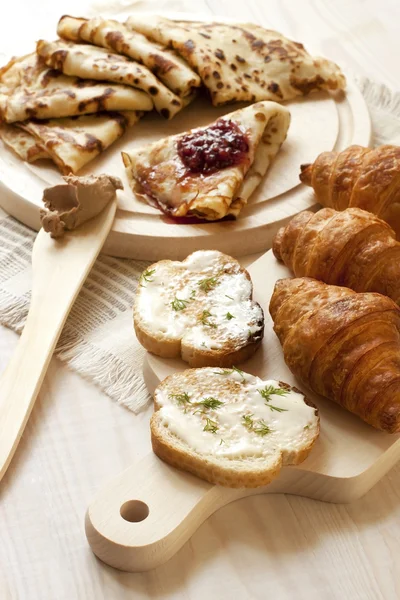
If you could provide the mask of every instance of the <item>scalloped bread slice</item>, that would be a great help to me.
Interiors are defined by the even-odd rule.
[[[266,485],[278,476],[282,466],[297,465],[306,459],[319,435],[319,422],[318,411],[299,390],[281,382],[270,380],[264,381],[243,371],[203,368],[176,373],[166,378],[156,389],[154,395],[155,410],[150,422],[153,451],[163,460],[173,466],[189,472],[211,483],[231,487],[242,487],[253,488]]]
[[[264,316],[260,305],[252,300],[252,283],[248,272],[233,258],[217,251],[197,251],[181,262],[166,260],[153,264],[142,274],[134,304],[134,327],[139,342],[151,353],[166,358],[182,357],[191,366],[231,366],[247,360],[260,346],[264,331]]]
[[[175,217],[192,216],[209,220],[217,220],[229,215],[237,216],[265,175],[286,137],[290,122],[290,113],[288,109],[274,102],[259,102],[223,116],[215,122],[230,121],[237,125],[247,139],[249,149],[243,160],[238,164],[223,168],[211,173],[192,173],[187,170],[179,155],[177,146],[180,139],[193,132],[206,131],[214,123],[185,133],[167,137],[144,147],[121,153],[128,179],[134,192],[156,202],[163,211]]]

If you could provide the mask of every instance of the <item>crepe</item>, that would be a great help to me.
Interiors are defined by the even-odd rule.
[[[139,33],[130,31],[127,27],[117,21],[100,18],[85,19],[63,16],[58,23],[57,33],[60,37],[77,42],[84,41],[113,50],[129,57],[143,64],[151,71],[174,93],[182,98],[193,96],[193,91],[201,85],[201,81],[198,75],[189,67],[187,63],[172,51],[166,50],[160,45],[150,41],[144,36]]]
[[[134,110],[119,112],[114,111],[43,120],[29,119],[10,125],[3,124],[0,128],[0,139],[24,160],[32,162],[41,158],[51,159],[64,174],[75,173],[120,137],[128,127],[136,123],[144,113]],[[3,97],[6,105],[10,106],[10,99],[16,98],[23,90],[30,89],[30,96],[35,97],[36,90],[45,89],[46,84],[56,91],[57,82],[74,81],[78,80],[60,74],[48,68],[36,53],[13,59],[0,70],[0,105]]]
[[[5,145],[17,154],[24,161],[31,163],[41,159],[49,158],[49,156],[45,149],[27,132],[20,129],[14,125],[6,125],[4,124],[0,126],[0,139],[2,139]]]
[[[264,176],[270,164],[286,137],[290,121],[290,112],[284,107],[274,102],[260,102],[226,115],[207,127],[202,127],[186,133],[168,137],[141,149],[121,153],[132,189],[173,217],[194,216],[209,220],[216,220],[229,215],[237,216],[244,205]],[[190,149],[197,151],[195,155],[190,153]],[[184,156],[189,151],[188,157]]]
[[[4,66],[0,68],[0,92],[4,93],[8,93],[17,87],[23,84],[27,85],[32,84],[43,71],[44,67],[42,62],[38,58],[35,53],[29,54],[18,57],[14,57]]]
[[[143,113],[131,111],[117,113],[110,112],[91,115],[42,121],[29,120],[22,123],[0,126],[0,139],[23,160],[31,163],[40,159],[47,159],[52,160],[63,174],[77,173],[84,166],[121,137],[128,127],[134,125],[140,118]]]
[[[0,72],[0,118],[7,123],[11,123],[32,118],[41,119],[58,118],[105,111],[150,111],[153,107],[153,103],[149,96],[140,90],[119,84],[101,83],[67,76],[47,67],[36,54],[11,60]]]
[[[161,43],[176,50],[200,76],[211,95],[212,103],[216,106],[238,101],[248,101],[252,102],[269,99],[279,102],[320,89],[333,90],[345,88],[345,78],[336,64],[323,58],[314,58],[307,53],[302,44],[291,41],[279,33],[251,24],[234,25],[228,24],[175,21],[160,17],[136,14],[127,19],[127,27],[145,35],[150,39]]]
[[[29,121],[17,125],[22,129],[32,135],[35,139],[47,152],[49,156],[58,167],[63,174],[76,173],[85,165],[106,149],[115,141],[121,137],[128,127],[136,123],[143,113],[130,111],[117,113],[109,112],[70,118],[54,119],[46,121]]]
[[[42,57],[47,66],[57,69],[66,75],[75,76],[84,79],[98,80],[124,84],[142,90],[150,96],[157,111],[165,118],[171,118],[184,107],[182,100],[159,81],[147,68],[132,60],[109,50],[88,44],[79,44],[62,40],[58,40],[54,42],[47,42],[40,40],[37,44],[36,48],[38,55]]]
[[[76,117],[38,121],[32,120],[0,127],[0,137],[6,145],[14,151],[19,157],[28,162],[33,162],[39,159],[51,159],[58,167],[63,174],[77,173],[84,166],[121,137],[128,127],[136,123],[140,118],[142,113],[132,111],[123,113],[101,113]]]

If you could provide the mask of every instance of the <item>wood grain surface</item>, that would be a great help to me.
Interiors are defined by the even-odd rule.
[[[233,502],[208,519],[181,550],[165,565],[145,574],[121,573],[100,563],[91,552],[84,535],[83,522],[85,511],[95,492],[113,476],[149,451],[148,421],[150,410],[136,416],[114,404],[91,385],[69,371],[54,359],[11,467],[0,484],[0,600],[123,600],[157,598],[194,600],[217,599],[338,600],[397,600],[400,596],[400,465],[396,467],[364,497],[348,505],[334,505],[292,496],[258,496]],[[242,2],[232,0],[158,1],[158,7],[169,5],[177,10],[194,8],[273,25],[357,73],[398,88],[400,44],[398,29],[400,6],[397,0],[335,0],[249,0]],[[7,3],[7,17],[0,21],[1,47],[16,53],[30,50],[24,44],[26,30],[34,28],[37,38],[51,35],[53,24],[62,13],[85,14],[86,0],[36,3],[34,10],[28,0]],[[3,327],[0,331],[0,368],[4,368],[18,337]],[[112,0],[97,3],[98,11],[102,13]],[[152,3],[136,2],[135,6],[148,8]]]

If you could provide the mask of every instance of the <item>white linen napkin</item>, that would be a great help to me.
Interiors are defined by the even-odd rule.
[[[113,258],[101,255],[97,260],[72,309],[54,353],[71,368],[100,387],[109,397],[136,413],[146,405],[150,399],[142,377],[142,363],[145,352],[138,342],[133,332],[132,303],[140,274],[149,263],[139,261]],[[5,214],[0,208],[0,323],[20,333],[24,325],[29,307],[31,283],[31,252],[36,233]],[[373,127],[373,145],[388,143],[400,144],[400,94],[392,92],[388,88],[361,78],[358,83],[370,110]]]

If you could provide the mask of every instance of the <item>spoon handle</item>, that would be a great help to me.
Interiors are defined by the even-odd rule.
[[[41,229],[32,248],[32,265],[33,279],[31,304],[25,326],[14,353],[0,379],[0,480],[4,475],[17,447],[33,407],[55,347],[67,317],[80,290],[90,270],[102,247],[113,222],[116,208],[116,200],[107,206],[98,216],[82,226],[74,232],[67,233],[61,240],[54,240]]]

